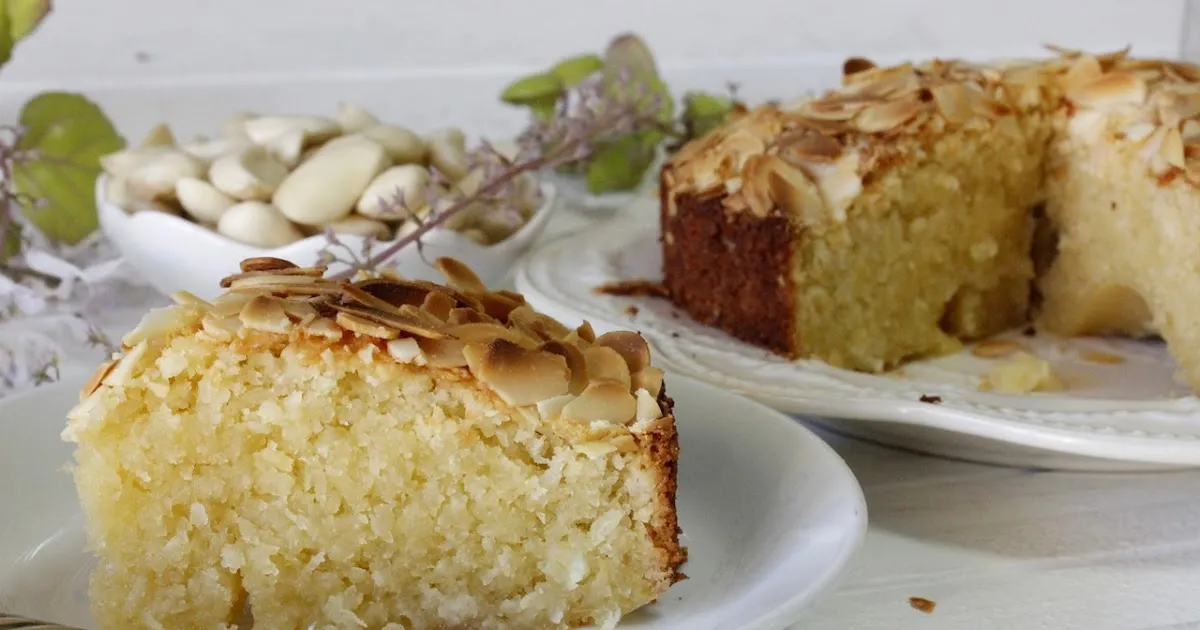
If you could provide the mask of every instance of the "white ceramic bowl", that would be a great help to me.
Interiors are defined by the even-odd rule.
[[[319,234],[278,248],[263,249],[235,241],[181,217],[150,211],[130,213],[105,201],[106,176],[101,175],[96,182],[96,196],[101,230],[114,244],[126,261],[158,291],[167,295],[183,289],[205,299],[211,299],[220,293],[219,280],[238,271],[241,259],[268,256],[289,260],[299,265],[314,265],[327,241]],[[443,256],[453,257],[469,265],[486,284],[494,285],[502,281],[519,257],[526,252],[545,227],[556,204],[556,190],[553,184],[542,182],[543,203],[526,224],[504,241],[490,245],[481,245],[452,230],[434,228],[423,237],[424,260],[414,245],[404,248],[388,264],[408,278],[441,281],[443,276],[427,262]],[[358,253],[365,239],[352,235],[338,235],[339,240]],[[331,274],[343,270],[343,265],[330,265]],[[387,243],[378,243],[376,251]]]

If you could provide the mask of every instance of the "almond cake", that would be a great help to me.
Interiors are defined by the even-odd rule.
[[[94,615],[104,629],[203,629],[258,628],[366,628],[409,629],[613,627],[624,614],[651,602],[684,576],[675,507],[678,444],[670,399],[643,337],[628,331],[595,336],[587,323],[574,330],[531,309],[517,293],[487,290],[467,267],[449,258],[436,261],[449,286],[380,275],[342,282],[277,259],[249,259],[212,303],[181,293],[173,306],[151,312],[124,338],[122,352],[98,370],[70,415],[64,438],[76,443],[74,476],[86,521],[89,546],[100,559],[89,584]]]
[[[789,358],[813,357],[841,367],[878,373],[911,359],[955,351],[966,340],[982,338],[1033,320],[1040,329],[1063,335],[1103,333],[1161,334],[1193,387],[1200,387],[1200,309],[1189,309],[1192,294],[1200,293],[1200,252],[1193,240],[1200,218],[1200,68],[1178,61],[1130,59],[1128,49],[1101,56],[1060,49],[1053,59],[982,65],[953,60],[882,67],[859,57],[845,62],[842,87],[816,98],[756,108],[682,148],[661,171],[661,213],[664,286],[671,300],[694,318]]]

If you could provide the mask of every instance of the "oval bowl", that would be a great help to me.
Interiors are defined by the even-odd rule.
[[[106,201],[105,191],[107,177],[103,174],[97,179],[95,193],[101,230],[123,257],[154,289],[167,296],[182,289],[205,299],[214,299],[220,292],[219,281],[238,270],[240,261],[253,257],[277,257],[304,266],[315,264],[327,241],[322,235],[314,235],[278,248],[259,248],[236,241],[182,217],[151,211],[131,213]],[[440,257],[453,257],[468,265],[490,287],[502,282],[515,263],[531,246],[544,229],[557,202],[556,189],[552,183],[541,182],[543,203],[521,228],[499,243],[483,246],[453,230],[434,228],[423,236],[424,257],[415,246],[406,247],[392,258],[388,266],[407,278],[442,282],[442,276],[430,263]],[[338,235],[338,239],[356,253],[360,251],[366,238],[353,235]],[[344,263],[330,264],[331,274],[344,270]],[[387,242],[377,242],[376,249],[387,246]]]

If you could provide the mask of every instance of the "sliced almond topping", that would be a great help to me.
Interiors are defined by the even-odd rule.
[[[843,64],[843,76],[847,76],[874,69],[878,66],[870,60],[862,57],[849,57]]]
[[[564,407],[571,401],[575,399],[575,395],[568,394],[539,401],[537,405],[539,416],[543,421],[550,422],[559,418]]]
[[[539,341],[520,331],[498,323],[480,322],[446,326],[442,331],[453,338],[467,342],[475,342],[486,343],[496,339],[504,339],[530,349],[538,347]]]
[[[332,341],[338,341],[342,339],[345,330],[332,319],[325,317],[320,317],[305,325],[301,329],[304,333],[312,336],[319,337]]]
[[[101,380],[101,383],[115,387],[126,385],[133,379],[135,369],[146,354],[148,349],[148,340],[142,340],[123,353],[120,357],[116,358],[116,363]]]
[[[636,420],[640,422],[655,420],[663,416],[662,410],[655,396],[651,394],[645,389],[636,389],[636,396],[637,405],[636,410]]]
[[[637,406],[636,400],[626,384],[617,381],[605,380],[593,380],[583,392],[574,400],[565,405],[562,411],[562,417],[569,420],[588,423],[598,421],[619,424],[625,424],[636,418]]]
[[[122,346],[131,347],[146,339],[160,338],[189,325],[199,319],[200,312],[193,307],[173,305],[151,310],[144,315],[136,327],[125,335],[122,339]]]
[[[657,397],[661,392],[664,379],[664,372],[660,368],[649,366],[642,370],[633,374],[631,386],[634,390],[643,389],[647,391],[653,396]]]
[[[444,321],[449,317],[450,311],[454,309],[457,305],[457,301],[445,293],[438,291],[429,291],[421,305],[421,309],[440,320]]]
[[[210,303],[187,291],[180,290],[182,291],[177,291],[170,296],[173,301],[177,304],[184,305],[195,305],[205,307],[211,306]]]
[[[568,393],[571,377],[566,358],[555,354],[525,349],[508,341],[497,339],[484,346],[472,344],[466,347],[464,354],[470,370],[477,378],[510,405],[515,406],[531,405],[541,401]]]
[[[1176,168],[1184,169],[1186,165],[1185,158],[1184,147],[1181,135],[1177,127],[1167,127],[1164,135],[1162,143],[1159,148],[1159,157],[1167,164]]]
[[[297,268],[297,265],[289,261],[283,259],[272,257],[254,257],[242,260],[240,264],[240,268],[242,272],[266,271],[277,271]]]
[[[1185,141],[1190,143],[1200,139],[1200,121],[1196,120],[1185,120],[1182,126],[1181,135]]]
[[[235,315],[229,315],[221,316],[210,313],[204,316],[201,321],[201,327],[204,332],[215,339],[222,341],[228,341],[237,335],[241,328],[240,318]]]
[[[1108,109],[1124,105],[1139,105],[1145,101],[1147,92],[1146,82],[1134,75],[1121,72],[1112,72],[1082,84],[1067,92],[1067,98],[1079,106],[1100,109]]]
[[[378,278],[374,278],[354,283],[358,289],[388,304],[397,307],[407,304],[420,307],[432,289],[426,285],[416,282]]]
[[[283,300],[282,307],[286,314],[294,321],[303,326],[320,316],[320,314],[311,302],[292,299]]]
[[[425,365],[425,359],[418,343],[416,339],[410,337],[388,340],[387,347],[388,354],[397,362],[406,364]]]
[[[508,315],[508,324],[541,341],[557,340],[565,337],[571,330],[553,318],[536,311],[526,304],[512,310]]]
[[[593,343],[596,339],[596,336],[592,326],[588,321],[584,320],[575,331],[579,338],[589,343]]]
[[[865,133],[880,133],[889,131],[903,125],[918,114],[922,108],[922,104],[915,100],[899,100],[866,107],[854,118],[853,123],[856,129]]]
[[[804,134],[791,138],[781,138],[780,142],[781,146],[780,153],[786,152],[794,160],[801,162],[816,162],[825,163],[832,162],[841,155],[843,148],[840,142],[833,138],[805,130]]]
[[[461,262],[455,259],[447,257],[440,257],[435,261],[434,265],[443,275],[450,286],[461,291],[470,293],[487,291],[486,286],[471,269]]]
[[[1069,92],[1095,80],[1103,75],[1103,70],[1099,62],[1093,57],[1089,55],[1082,55],[1076,58],[1062,78],[1061,82],[1064,90]]]
[[[106,376],[110,373],[117,362],[116,360],[110,360],[101,364],[94,372],[90,379],[83,387],[80,392],[80,400],[85,399],[98,389]]]
[[[380,339],[394,339],[400,334],[398,330],[349,312],[342,311],[337,314],[336,323],[345,329],[358,334]]]
[[[360,306],[349,306],[337,303],[329,305],[338,312],[338,323],[342,321],[340,316],[344,314],[353,316],[357,320],[367,321],[379,326],[393,329],[393,335],[386,337],[379,337],[388,339],[396,337],[396,333],[402,331],[417,336],[426,338],[439,339],[447,337],[440,329],[440,323],[435,324],[426,319],[423,312],[417,311],[422,316],[414,316],[414,312],[407,312],[403,309],[417,309],[408,305],[403,306],[393,312],[386,312],[381,310]]]
[[[934,99],[939,111],[946,120],[954,124],[961,124],[971,119],[978,111],[977,101],[981,98],[980,94],[958,83],[951,83],[934,86],[931,90]]]
[[[596,338],[595,345],[615,349],[625,361],[631,373],[636,373],[650,365],[651,358],[649,345],[640,334],[630,331],[613,331]]]
[[[474,295],[479,300],[481,307],[488,316],[501,320],[505,320],[509,318],[510,314],[513,310],[523,306],[523,302],[519,302],[510,298],[497,293],[483,292]]]
[[[494,321],[494,319],[471,308],[453,308],[450,312],[446,320],[448,325],[456,325],[479,322]]]
[[[559,341],[548,341],[539,347],[539,350],[565,357],[571,376],[568,392],[572,394],[579,395],[587,385],[590,379],[587,362],[583,351],[573,345]]]
[[[427,364],[432,367],[445,368],[462,367],[468,364],[465,355],[466,348],[471,344],[455,339],[432,339],[416,338],[417,343]]]
[[[280,299],[259,295],[250,300],[241,311],[239,317],[244,327],[248,329],[266,332],[284,334],[292,327],[292,322],[286,312]]]
[[[274,278],[283,277],[321,278],[326,271],[326,267],[320,266],[303,268],[294,266],[290,268],[265,270],[248,271],[223,278],[220,282],[221,288],[228,288],[235,282],[241,279],[259,277],[270,277]],[[303,284],[303,280],[297,282]]]
[[[1135,123],[1123,129],[1122,132],[1126,139],[1135,142],[1141,142],[1150,136],[1155,131],[1156,127],[1153,123],[1141,122],[1143,123]]]
[[[631,372],[628,365],[619,352],[612,348],[598,345],[584,350],[582,354],[586,363],[589,380],[611,380],[623,383],[628,389],[631,384]]]

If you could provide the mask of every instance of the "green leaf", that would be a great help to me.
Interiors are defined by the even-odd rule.
[[[51,92],[42,94],[27,102],[21,113],[20,121],[27,131],[18,147],[29,157],[18,160],[13,170],[14,184],[19,192],[38,201],[38,207],[30,203],[23,203],[25,215],[51,239],[72,244],[81,240],[95,230],[98,224],[94,195],[94,182],[100,171],[99,157],[124,148],[125,142],[98,106],[79,94]]]
[[[617,139],[598,147],[589,160],[587,168],[587,187],[590,194],[601,194],[607,192],[632,190],[640,184],[654,160],[656,147],[661,138],[660,134],[653,132],[642,132]]]
[[[570,57],[559,62],[552,67],[550,72],[558,77],[566,89],[573,87],[592,75],[604,68],[604,62],[599,56],[592,54],[586,54]]]
[[[13,28],[12,17],[9,12],[9,8],[7,4],[0,5],[0,64],[6,63],[11,59],[13,48],[15,44],[15,39],[13,35]]]
[[[736,105],[732,98],[700,92],[692,92],[684,95],[684,109],[682,117],[690,139],[702,136],[724,123]]]
[[[552,103],[558,99],[564,92],[563,82],[553,73],[538,73],[519,78],[508,85],[502,92],[500,97],[503,102],[518,105],[543,104],[548,101]]]
[[[5,5],[10,21],[10,31],[14,41],[20,41],[34,31],[51,11],[51,0],[1,0]]]

